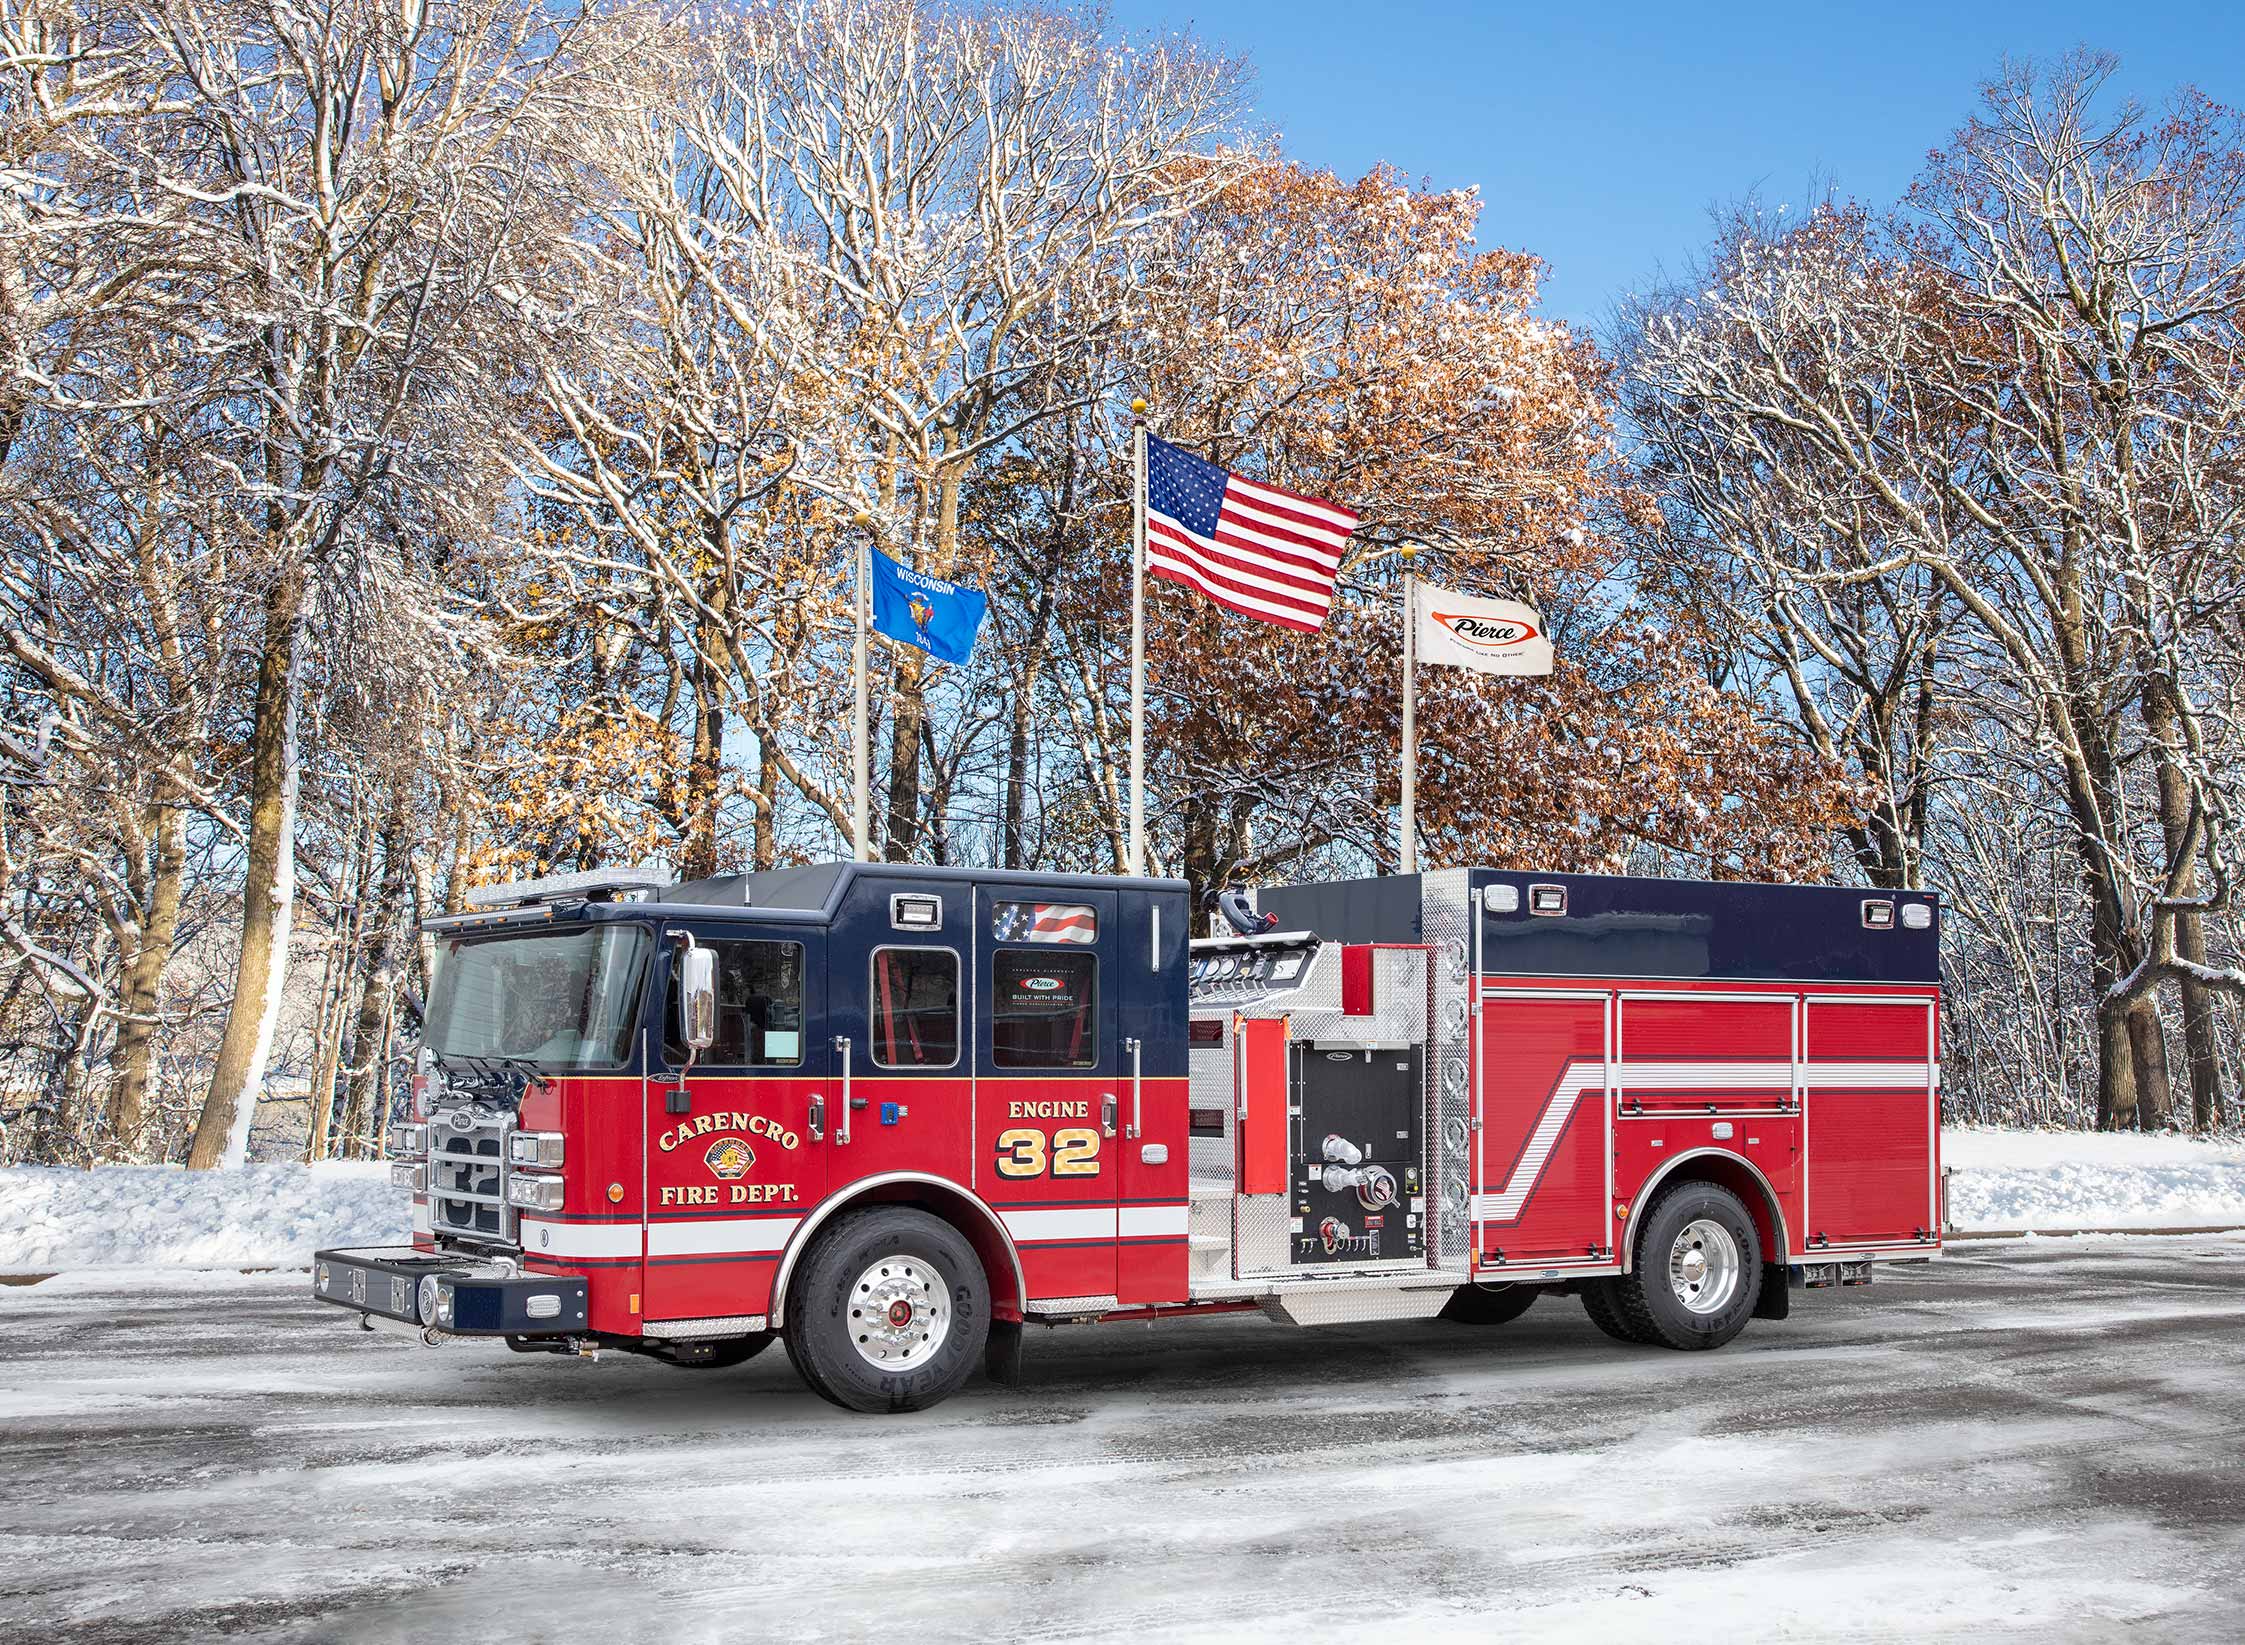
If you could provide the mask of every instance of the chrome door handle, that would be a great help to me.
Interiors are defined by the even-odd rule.
[[[1101,1104],[1101,1127],[1104,1135],[1110,1137],[1115,1136],[1117,1109],[1118,1105],[1116,1096],[1112,1093],[1103,1093]]]
[[[824,1140],[826,1111],[823,1094],[814,1093],[810,1096],[807,1123],[807,1131],[812,1142]]]
[[[1129,1054],[1131,1062],[1131,1121],[1126,1134],[1131,1139],[1138,1139],[1142,1134],[1142,1107],[1141,1042],[1137,1037],[1125,1038],[1124,1045]]]

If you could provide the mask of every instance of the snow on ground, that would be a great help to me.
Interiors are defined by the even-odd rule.
[[[228,1172],[191,1173],[170,1167],[107,1167],[91,1170],[0,1168],[0,1274],[143,1266],[231,1268],[303,1266],[321,1246],[405,1243],[409,1202],[389,1183],[387,1164],[266,1164]],[[1944,1162],[1953,1168],[1949,1215],[1964,1230],[2245,1226],[2245,1140],[1952,1128],[1944,1133]]]
[[[2245,1226],[2245,1141],[2166,1134],[2043,1132],[1950,1127],[1943,1134],[1943,1163],[1952,1168],[1948,1216],[1964,1230]]]
[[[145,1266],[244,1268],[305,1265],[316,1248],[343,1245],[401,1244],[409,1239],[409,1200],[390,1184],[387,1164],[337,1163],[318,1165],[253,1165],[235,1171],[190,1172],[174,1167],[106,1167],[89,1170],[25,1167],[0,1169],[0,1273]]]
[[[1677,1354],[1609,1342],[1570,1299],[1547,1299],[1500,1328],[1403,1321],[1295,1330],[1253,1315],[1032,1332],[1021,1387],[974,1382],[932,1412],[881,1418],[833,1409],[806,1390],[776,1348],[731,1371],[514,1355],[490,1341],[427,1349],[313,1300],[303,1275],[82,1275],[0,1290],[0,1638],[68,1645],[415,1645],[457,1640],[733,1645],[752,1640],[1290,1645],[1351,1636],[1401,1645],[1674,1645],[1709,1638],[1751,1645],[2237,1645],[2245,1556],[2245,1235],[1987,1243],[1855,1288],[1795,1292],[1787,1321],[1758,1321],[1721,1353]]]

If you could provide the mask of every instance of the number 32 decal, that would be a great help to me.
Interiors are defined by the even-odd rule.
[[[1057,1177],[1098,1175],[1101,1132],[1091,1128],[1067,1128],[1053,1132],[1048,1140],[1046,1133],[1029,1127],[1004,1130],[996,1138],[995,1169],[1000,1176],[1011,1178],[1039,1177],[1048,1174]]]

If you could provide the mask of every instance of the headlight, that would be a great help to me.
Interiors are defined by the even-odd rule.
[[[315,1288],[322,1295],[326,1295],[331,1289],[331,1273],[328,1263],[321,1262],[316,1265],[315,1274]]]
[[[388,1152],[395,1157],[420,1157],[428,1152],[426,1124],[417,1123],[400,1123],[389,1126],[387,1137]]]
[[[561,1133],[518,1131],[511,1134],[508,1140],[510,1162],[516,1166],[558,1168],[564,1163],[564,1138]]]
[[[419,1162],[398,1162],[392,1164],[391,1179],[393,1187],[402,1188],[417,1194],[426,1192],[427,1166]]]
[[[451,1282],[437,1275],[426,1275],[421,1281],[418,1293],[418,1310],[422,1323],[430,1325],[450,1325],[453,1315],[453,1292]]]
[[[541,1211],[558,1211],[563,1204],[563,1181],[560,1177],[543,1176],[509,1175],[506,1195],[510,1204],[521,1209]]]

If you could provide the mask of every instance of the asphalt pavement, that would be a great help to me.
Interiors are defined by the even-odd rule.
[[[886,1419],[839,1413],[803,1391],[778,1349],[737,1370],[685,1370],[612,1354],[591,1365],[365,1334],[291,1275],[70,1276],[0,1289],[0,1641],[944,1640],[1195,1639],[2240,1640],[2245,1630],[2245,1237],[1992,1241],[1854,1290],[1795,1294],[1796,1313],[1710,1355],[1617,1346],[1563,1298],[1495,1329],[1425,1323],[1297,1330],[1253,1316],[1031,1332],[1025,1387],[972,1386],[936,1411]]]

